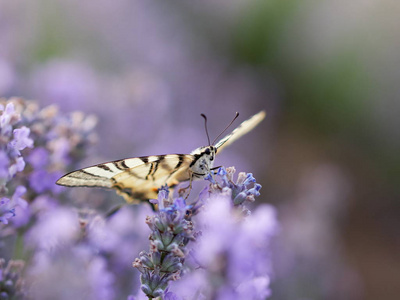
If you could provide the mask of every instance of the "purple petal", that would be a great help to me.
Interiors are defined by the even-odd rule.
[[[30,130],[30,129],[24,126],[23,127],[16,129],[14,129],[13,133],[14,137],[13,141],[11,143],[14,148],[19,151],[24,149],[27,147],[32,148],[33,146],[33,140],[29,138]]]

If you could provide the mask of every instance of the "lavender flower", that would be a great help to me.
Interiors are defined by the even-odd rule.
[[[19,206],[23,209],[25,209],[28,205],[26,201],[20,197],[26,192],[26,188],[22,186],[18,186],[15,191],[11,199],[4,197],[0,200],[0,221],[4,224],[8,224],[8,221],[10,218],[15,216],[15,208]]]
[[[73,113],[67,116],[58,113],[57,109],[53,106],[41,110],[35,102],[15,98],[8,100],[0,99],[0,221],[3,228],[8,224],[6,230],[1,231],[0,238],[15,235],[24,236],[18,245],[13,245],[14,238],[2,242],[0,256],[9,257],[13,255],[13,250],[18,251],[20,256],[24,251],[24,247],[31,249],[32,260],[27,261],[27,279],[31,285],[32,274],[40,274],[44,269],[56,279],[55,273],[63,274],[53,261],[59,259],[60,263],[70,254],[71,265],[75,256],[80,251],[93,254],[94,248],[79,244],[79,223],[76,214],[70,209],[62,208],[59,204],[61,199],[60,194],[60,188],[54,184],[57,178],[84,157],[87,148],[94,141],[93,128],[96,123],[94,117],[86,117],[81,113]],[[105,279],[114,277],[105,269],[108,267],[104,257],[88,254],[81,262],[81,267],[86,266],[87,278],[86,284],[91,287],[92,299],[111,299],[111,291],[112,279],[106,284]],[[50,284],[49,293],[54,292],[55,282],[49,282],[38,281],[36,286],[40,291],[44,292],[46,284]]]
[[[234,168],[220,168],[215,176],[208,176],[211,186],[205,188],[193,204],[187,205],[182,198],[170,199],[166,188],[160,189],[158,200],[154,202],[159,205],[160,211],[146,220],[152,230],[150,252],[142,251],[133,264],[141,273],[142,290],[149,298],[162,297],[170,299],[264,299],[270,295],[269,287],[271,271],[269,243],[272,236],[276,234],[277,226],[275,211],[271,206],[265,205],[258,207],[253,214],[245,207],[245,203],[252,202],[259,195],[260,185],[256,183],[252,174],[240,173],[236,182],[233,180]]]
[[[68,299],[84,295],[86,299],[101,299],[126,298],[128,294],[135,293],[134,273],[127,262],[133,260],[147,234],[142,215],[151,213],[148,207],[138,206],[133,214],[131,208],[123,208],[109,218],[94,212],[86,212],[80,215],[75,211],[62,205],[63,193],[53,183],[59,176],[81,159],[94,139],[92,132],[95,120],[80,113],[64,116],[53,106],[41,109],[34,103],[18,99],[0,102],[4,111],[0,117],[0,135],[4,143],[0,149],[0,172],[4,194],[0,203],[0,221],[5,224],[11,219],[15,234],[24,232],[23,245],[31,253],[26,269],[26,279],[30,287],[30,296],[34,298],[47,298]],[[158,205],[159,211],[145,220],[150,230],[150,251],[141,251],[134,264],[140,275],[141,289],[148,298],[163,297],[167,299],[177,299],[186,295],[190,298],[209,297],[219,298],[224,297],[239,298],[246,294],[251,299],[269,295],[270,265],[268,242],[274,231],[274,218],[272,208],[258,208],[252,216],[246,205],[255,200],[261,187],[251,174],[240,173],[237,180],[233,179],[234,168],[221,168],[215,175],[209,176],[210,186],[203,190],[194,203],[188,204],[181,196],[172,200],[166,187],[160,189],[158,199],[151,202]],[[182,286],[182,282],[191,287],[191,294]],[[210,284],[210,277],[218,279],[216,284]],[[135,299],[142,299],[144,294],[136,294]],[[22,196],[30,202],[29,207]],[[245,249],[241,245],[249,245]]]
[[[71,297],[80,298],[84,295],[85,299],[120,299],[137,289],[138,274],[132,270],[131,263],[135,256],[146,243],[148,232],[147,226],[143,221],[151,209],[146,206],[137,206],[135,211],[130,207],[124,207],[111,216],[107,218],[92,210],[86,210],[80,211],[58,204],[56,200],[45,197],[37,197],[30,207],[37,219],[35,223],[25,235],[25,245],[32,254],[32,258],[27,267],[27,281],[30,287],[30,296],[36,299],[71,299]]]
[[[203,271],[196,274],[204,278],[197,281],[204,283],[196,288],[207,298],[224,299],[264,299],[270,294],[269,285],[271,273],[270,250],[270,239],[276,232],[276,226],[275,211],[271,206],[263,205],[257,208],[252,215],[244,218],[240,210],[234,207],[228,194],[213,194],[203,212],[198,215],[197,228],[201,229],[202,234],[192,251],[192,264]],[[184,285],[196,271],[189,274],[185,281],[178,287],[178,292],[191,292],[184,289]]]
[[[7,224],[11,218],[15,216],[15,211],[16,207],[20,206],[24,209],[27,205],[27,202],[20,197],[26,192],[26,188],[23,186],[10,186],[10,182],[18,172],[22,172],[25,167],[25,162],[20,151],[21,151],[28,147],[32,147],[34,141],[29,137],[30,133],[30,129],[19,124],[20,116],[16,111],[13,101],[4,105],[0,103],[0,189],[0,222]],[[13,196],[9,195],[9,189],[14,190]]]
[[[30,296],[34,299],[72,299],[105,300],[114,299],[115,292],[113,288],[114,280],[114,275],[107,270],[107,263],[104,257],[99,256],[94,253],[89,248],[82,246],[70,248],[68,247],[51,255],[49,254],[38,252],[35,257],[28,271],[27,280],[30,284]]]
[[[84,157],[87,147],[93,143],[95,138],[93,131],[96,121],[92,116],[85,117],[82,113],[77,112],[66,116],[59,113],[55,106],[49,106],[41,110],[35,102],[16,98],[10,100],[0,99],[0,106],[1,110],[0,121],[0,190],[7,192],[8,189],[14,190],[19,186],[25,186],[27,191],[25,196],[31,203],[39,194],[57,198],[62,188],[54,184],[57,178],[74,166],[78,161]]]
[[[73,209],[48,203],[48,210],[42,213],[35,224],[28,232],[25,239],[26,245],[33,253],[32,261],[27,268],[27,280],[30,285],[30,296],[34,299],[69,299],[73,298],[98,299],[108,300],[114,297],[114,275],[108,270],[107,261],[97,250],[85,241],[84,233],[81,229],[77,212]]]
[[[2,222],[4,224],[8,224],[8,219],[15,216],[15,208],[14,206],[10,204],[10,199],[3,197],[0,201],[0,222]]]
[[[20,260],[11,260],[6,264],[5,259],[0,259],[0,299],[23,299],[24,293],[24,288],[23,281],[21,276],[22,270],[24,266],[24,262]]]
[[[269,284],[272,271],[270,259],[270,238],[276,234],[277,224],[274,209],[268,205],[259,206],[252,214],[244,205],[246,201],[251,202],[259,195],[260,185],[256,183],[252,174],[240,173],[236,182],[233,180],[234,168],[221,168],[214,177],[209,177],[211,184],[208,197],[204,199],[203,211],[197,215],[195,219],[196,229],[201,231],[201,234],[192,246],[186,261],[187,268],[181,281],[171,283],[170,292],[180,299],[265,299],[270,295]],[[241,201],[236,201],[238,197],[242,197]]]
[[[108,272],[113,275],[115,279],[112,286],[115,293],[115,299],[124,299],[127,295],[139,290],[139,272],[132,268],[132,262],[140,251],[148,244],[148,237],[150,230],[144,221],[147,215],[151,213],[150,205],[139,205],[137,206],[125,206],[120,209],[110,217],[106,217],[92,210],[80,212],[80,223],[84,231],[80,240],[81,245],[83,243],[100,256],[104,258],[107,263],[106,267]]]
[[[146,222],[152,231],[150,238],[150,252],[142,251],[132,265],[141,272],[141,290],[150,298],[155,298],[164,295],[170,280],[175,280],[179,279],[185,256],[185,249],[190,240],[194,240],[194,235],[192,223],[190,220],[191,215],[186,213],[190,210],[192,206],[188,206],[183,198],[178,198],[171,201],[169,197],[168,187],[162,187],[159,192],[157,201],[152,202],[159,205],[159,210],[156,215],[147,218]]]
[[[24,149],[27,147],[32,148],[33,144],[33,140],[29,137],[30,133],[30,129],[24,126],[20,127],[22,128],[14,129],[13,131],[14,139],[10,142],[10,146],[13,147],[18,154],[19,156],[20,152],[19,151]]]
[[[215,177],[210,174],[205,177],[205,179],[211,181],[211,188],[215,191],[220,191],[229,194],[233,202],[233,205],[241,208],[244,213],[249,214],[251,212],[244,206],[248,202],[254,202],[256,196],[257,198],[260,194],[261,185],[257,183],[251,172],[249,173],[240,172],[235,183],[233,177],[236,171],[234,167],[226,168],[222,167],[219,168]]]
[[[21,151],[28,147],[32,147],[34,141],[29,137],[30,129],[19,124],[20,116],[15,110],[14,103],[12,102],[7,103],[5,107],[0,101],[0,160],[1,160],[0,167],[0,172],[1,176],[0,181],[0,191],[6,191],[6,184],[17,172],[21,172],[25,168],[25,163],[21,155]]]
[[[53,298],[62,299],[64,291],[70,288],[76,290],[75,296],[86,294],[86,299],[109,299],[125,297],[137,287],[133,278],[138,273],[132,272],[131,262],[142,247],[141,241],[146,242],[147,224],[139,221],[144,219],[143,214],[149,214],[149,207],[139,206],[135,212],[127,208],[122,209],[107,219],[95,212],[88,218],[81,220],[75,211],[60,205],[65,196],[54,183],[59,176],[75,166],[80,159],[84,157],[88,147],[94,142],[93,128],[95,120],[80,113],[61,115],[54,106],[41,109],[35,103],[18,99],[0,100],[6,112],[2,118],[8,137],[6,150],[15,149],[11,152],[0,151],[0,171],[4,174],[7,190],[14,191],[6,196],[0,207],[0,220],[5,223],[12,219],[12,228],[1,232],[1,237],[24,233],[21,245],[30,250],[31,258],[27,263],[27,281],[31,287],[30,292],[33,298]],[[15,168],[16,174],[11,178],[9,165],[16,165],[16,158],[24,161],[25,169]],[[5,243],[6,247],[1,249],[1,255],[11,256],[15,246]],[[21,149],[28,144],[26,129],[29,129],[29,136],[34,142],[33,149]],[[80,284],[67,280],[62,280],[58,275],[67,278],[82,277]],[[30,202],[29,206],[20,199],[24,190],[26,199]],[[19,125],[23,125],[25,129],[21,131],[14,131]],[[119,281],[114,279],[119,275]]]

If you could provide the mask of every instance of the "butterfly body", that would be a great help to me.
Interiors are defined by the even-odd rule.
[[[190,171],[194,178],[202,178],[209,173],[212,168],[213,168],[214,160],[216,153],[217,149],[213,146],[204,146],[206,147],[201,147],[196,149],[189,154],[192,155],[194,159],[193,160],[189,167]]]
[[[93,187],[99,187],[115,189],[117,193],[123,196],[127,202],[131,203],[156,198],[158,189],[166,183],[171,189],[181,182],[200,179],[207,175],[213,167],[216,153],[229,144],[254,128],[266,116],[263,111],[244,122],[231,133],[223,138],[214,145],[205,146],[196,149],[189,154],[176,154],[158,155],[130,158],[99,164],[69,173],[60,178],[56,183],[60,185],[74,187],[78,186]]]

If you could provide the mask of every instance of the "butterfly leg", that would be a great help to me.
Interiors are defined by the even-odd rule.
[[[215,183],[214,174],[215,176],[217,174],[217,170],[222,166],[218,166],[216,167],[210,168],[208,171],[208,175],[211,176],[211,182],[214,183]]]
[[[186,193],[186,196],[183,198],[186,200],[190,194],[190,193],[192,189],[193,176],[193,172],[189,171],[189,185],[187,187],[181,188],[178,190],[178,194],[183,197],[184,193]]]
[[[106,220],[107,219],[111,217],[121,209],[124,205],[125,204],[120,204],[116,206],[111,208],[105,215]]]

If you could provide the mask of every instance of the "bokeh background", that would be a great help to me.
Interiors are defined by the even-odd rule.
[[[397,299],[400,292],[400,155],[400,98],[399,2],[394,0],[314,1],[270,0],[156,1],[150,0],[80,1],[47,0],[13,1],[0,0],[0,95],[4,97],[18,96],[39,101],[42,105],[57,104],[66,112],[78,110],[99,116],[98,142],[83,165],[141,155],[172,153],[188,153],[207,141],[200,112],[208,115],[211,138],[217,136],[239,110],[241,121],[264,108],[269,116],[265,122],[218,157],[218,164],[235,167],[240,171],[252,172],[263,186],[261,200],[277,206],[281,230],[274,243],[274,278],[272,284],[272,299]]]

